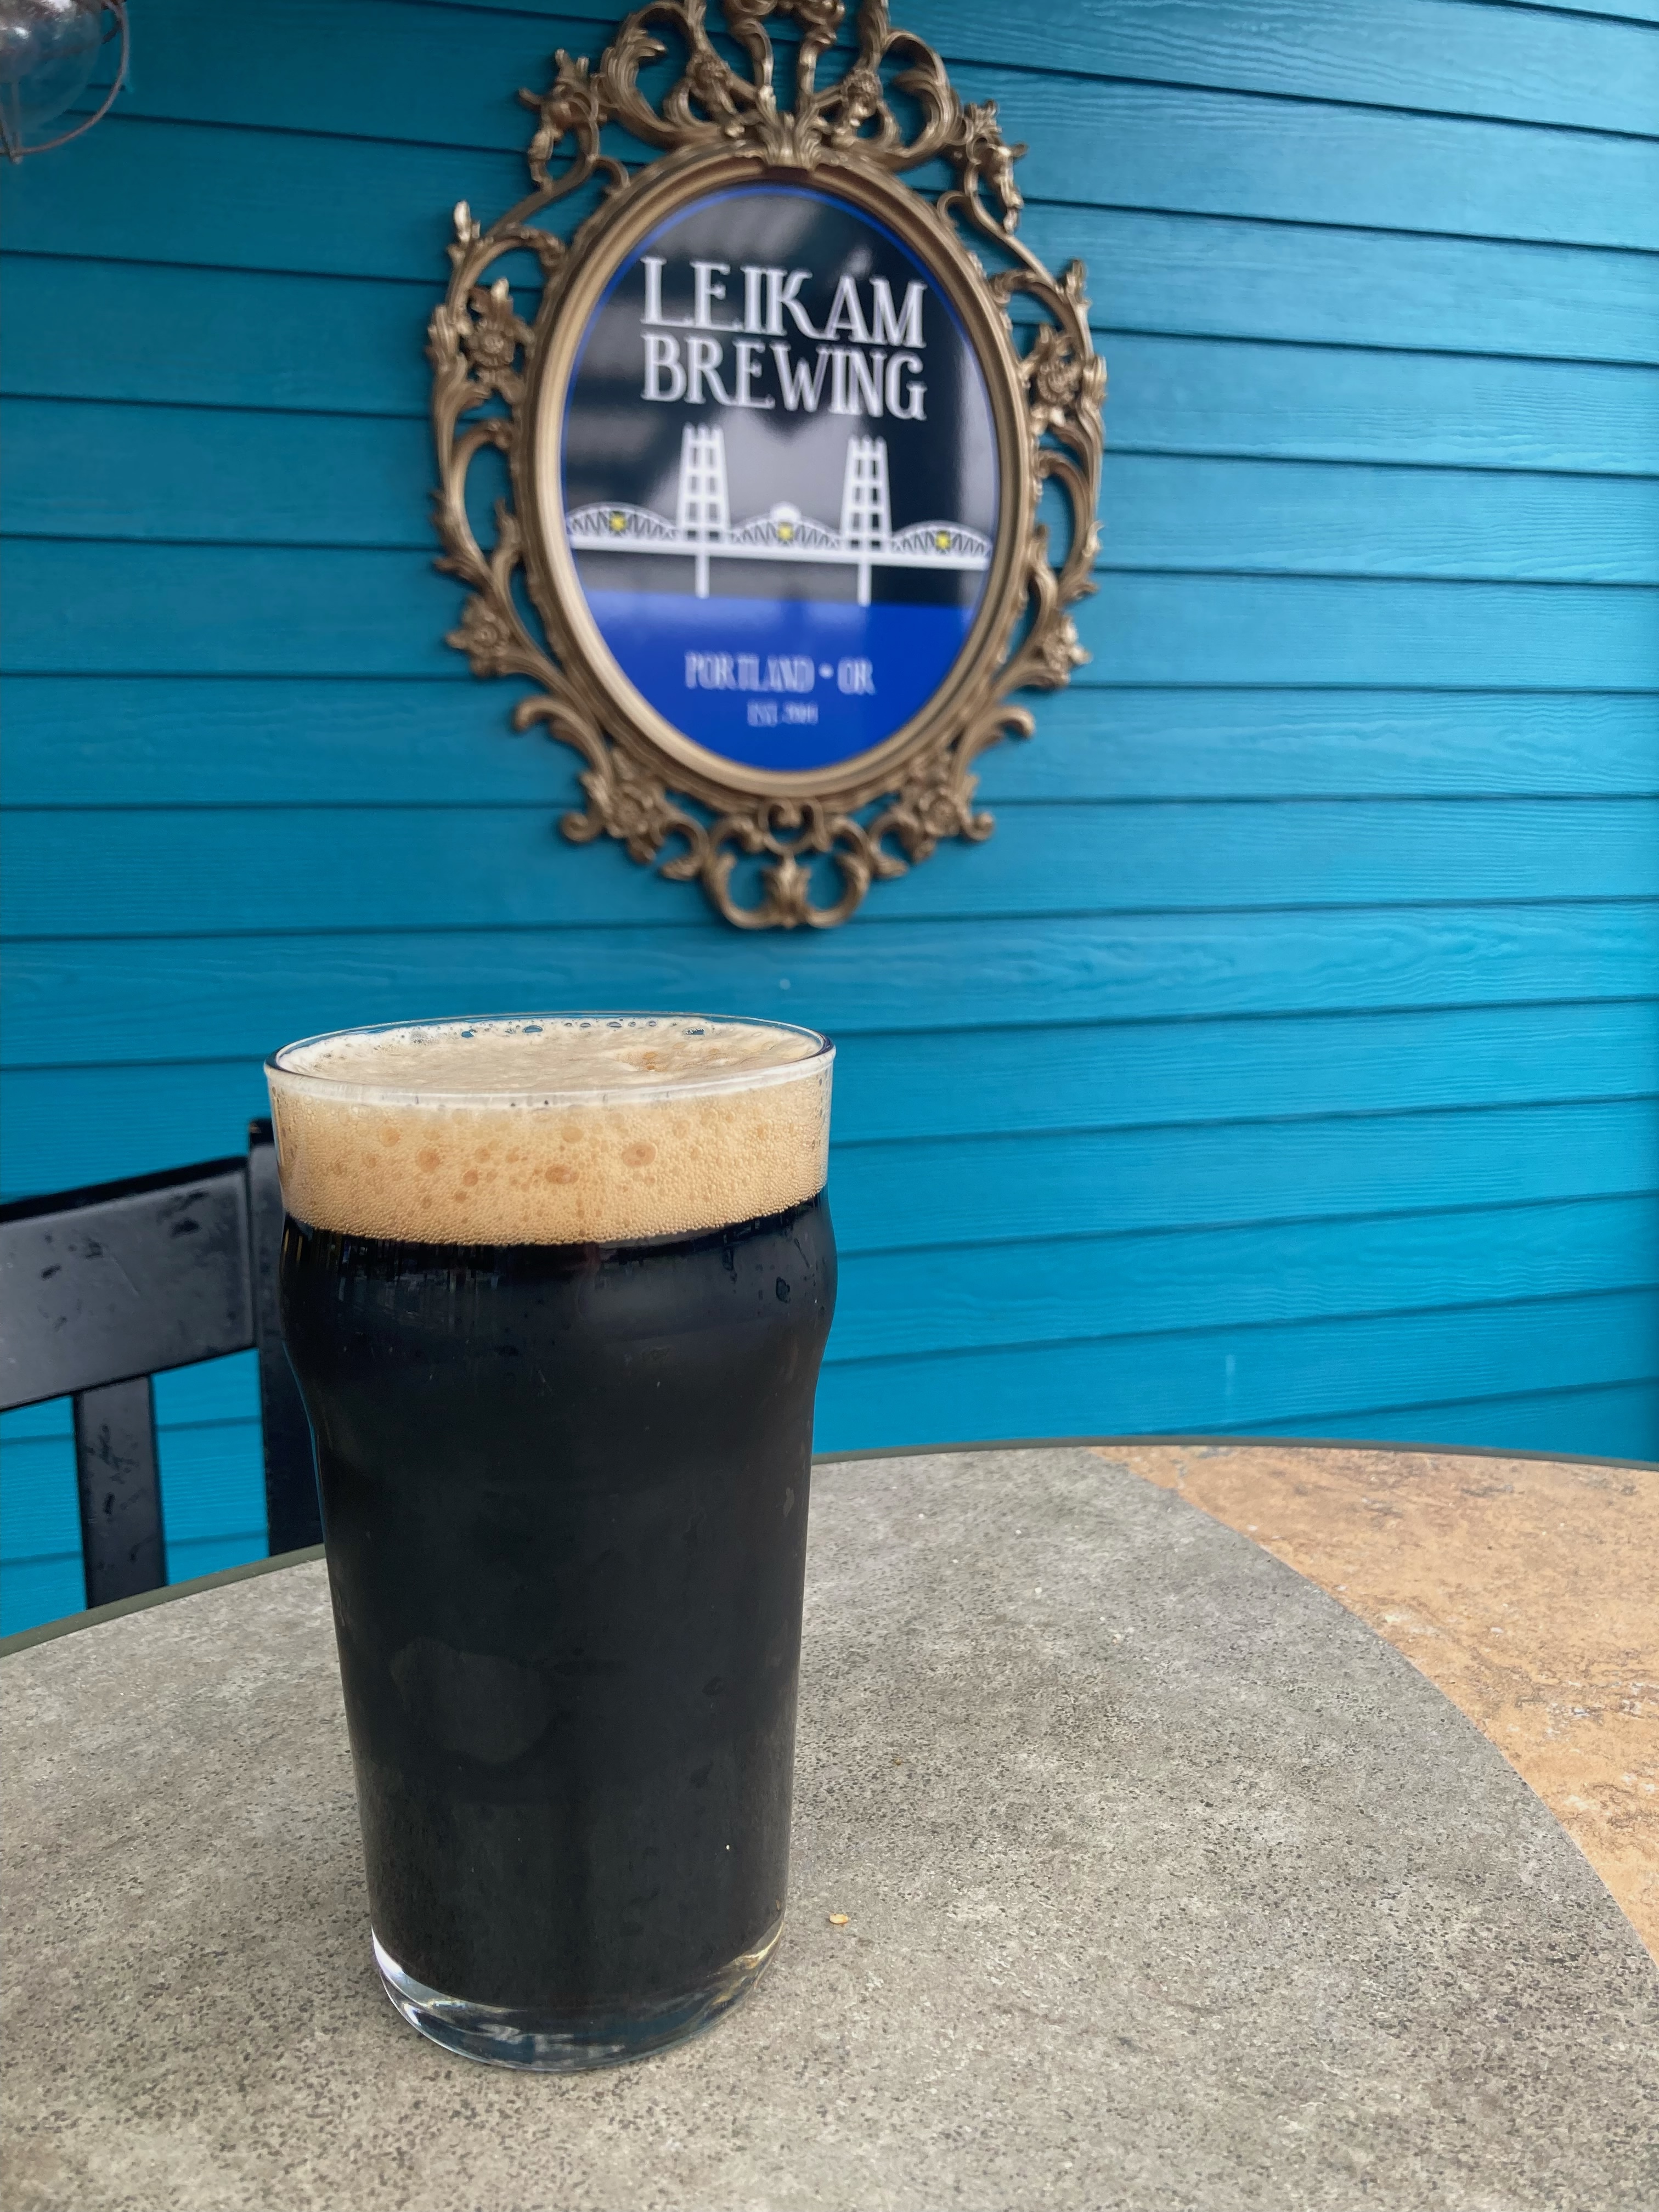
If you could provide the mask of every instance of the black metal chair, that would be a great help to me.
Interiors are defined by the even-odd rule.
[[[157,1372],[257,1347],[270,1553],[318,1543],[321,1528],[310,1431],[281,1340],[276,1285],[283,1215],[270,1122],[251,1122],[247,1155],[0,1206],[0,1411],[70,1395],[74,1401],[74,1431],[87,1602],[91,1607],[156,1589],[165,1582],[163,1529],[151,1377]]]

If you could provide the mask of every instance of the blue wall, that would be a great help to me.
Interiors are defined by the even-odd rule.
[[[553,46],[597,52],[612,11],[369,0],[153,0],[137,12],[134,90],[88,140],[8,177],[7,549],[6,1191],[42,1190],[238,1150],[270,1045],[337,1023],[458,1006],[625,1003],[781,1011],[840,1040],[835,1194],[848,1265],[821,1420],[825,1445],[1079,1431],[1283,1431],[1641,1455],[1659,1453],[1659,1133],[1655,1126],[1659,621],[1659,21],[1462,0],[916,0],[897,9],[1027,140],[1025,234],[1051,260],[1083,254],[1111,378],[1101,590],[1082,612],[1092,664],[983,778],[999,825],[988,848],[946,851],[828,936],[741,938],[611,848],[575,850],[550,825],[573,790],[568,756],[504,726],[507,699],[442,646],[459,595],[431,567],[423,335],[455,199],[494,213],[522,189],[520,84],[540,85]],[[179,1577],[263,1547],[250,1372],[235,1361],[161,1386],[171,1565]],[[58,1407],[11,1418],[3,1625],[79,1602],[66,1424]]]

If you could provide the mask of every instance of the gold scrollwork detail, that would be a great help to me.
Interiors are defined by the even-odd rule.
[[[1093,587],[1106,370],[1092,348],[1080,262],[1052,274],[1018,235],[1022,202],[1013,168],[1025,148],[1004,142],[994,102],[963,103],[934,50],[890,22],[884,0],[862,0],[854,49],[837,80],[820,87],[817,71],[842,32],[844,0],[723,0],[724,26],[747,71],[728,61],[711,36],[706,0],[650,0],[625,18],[597,65],[560,51],[546,91],[519,95],[536,117],[526,158],[533,189],[495,222],[482,226],[464,202],[455,210],[451,283],[428,326],[442,568],[469,588],[459,626],[447,635],[479,677],[518,676],[534,687],[513,714],[516,728],[538,726],[580,754],[585,803],[559,826],[576,843],[609,836],[670,879],[696,881],[726,921],[745,929],[834,927],[856,910],[873,883],[901,875],[949,839],[983,842],[994,822],[974,805],[978,756],[1006,735],[1030,736],[1034,717],[1013,694],[1065,684],[1086,656],[1068,609]],[[978,352],[991,386],[1006,493],[990,583],[965,663],[912,726],[869,754],[819,772],[747,770],[680,739],[620,684],[561,576],[552,544],[558,529],[535,457],[541,386],[569,368],[583,271],[617,256],[667,189],[685,198],[735,175],[772,179],[813,171],[903,233],[978,319]],[[468,514],[468,474],[486,448],[506,458],[514,495],[495,502],[493,538],[482,545]],[[769,17],[794,21],[793,104],[781,103]],[[495,264],[514,253],[533,257],[541,297],[529,315]],[[954,179],[931,201],[896,180],[901,173],[943,160]],[[678,76],[654,100],[641,86],[641,72],[669,55],[672,38],[684,52]],[[632,173],[600,142],[619,127],[659,157]],[[1037,508],[1046,486],[1061,495],[1066,544],[1057,556]],[[563,238],[542,219],[578,195],[591,203]],[[817,863],[837,872],[838,896],[814,898]],[[889,93],[902,95],[915,122],[908,136]],[[988,272],[974,246],[994,248],[1001,264]]]

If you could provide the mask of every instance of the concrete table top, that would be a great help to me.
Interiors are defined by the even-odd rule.
[[[1211,1441],[1177,1444],[1147,1440],[1096,1447],[1121,1468],[1178,1493],[1296,1569],[1403,1652],[1503,1753],[1580,1847],[1659,1963],[1659,1464],[1328,1443]]]
[[[416,2039],[391,2012],[374,1980],[323,1568],[311,1564],[179,1600],[17,1653],[0,1670],[8,1770],[6,2208],[399,2208],[830,2207],[1417,2208],[1635,2208],[1659,2197],[1659,1978],[1631,1928],[1566,1835],[1489,1742],[1405,1659],[1340,1605],[1236,1532],[1086,1449],[1057,1447],[833,1463],[815,1475],[791,1912],[778,1958],[753,1996],[702,2039],[628,2069],[580,2078],[522,2077],[469,2065]]]

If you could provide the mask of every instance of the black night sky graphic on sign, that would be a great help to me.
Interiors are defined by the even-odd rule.
[[[658,227],[623,264],[583,334],[568,399],[561,450],[566,529],[588,605],[618,665],[653,706],[691,739],[736,763],[775,769],[816,768],[866,752],[904,725],[937,690],[962,650],[983,593],[998,522],[995,436],[982,374],[953,311],[925,267],[884,225],[846,200],[818,189],[761,185],[707,195]]]

